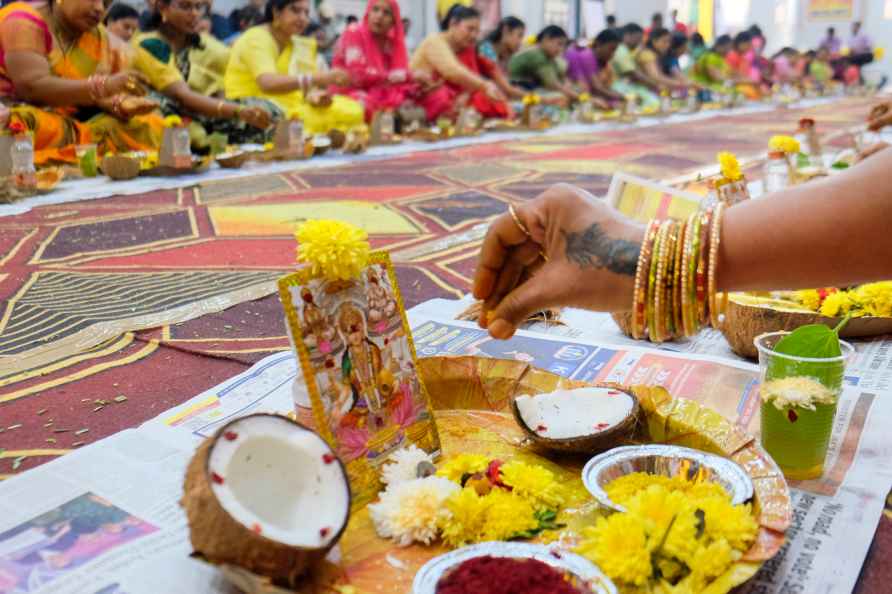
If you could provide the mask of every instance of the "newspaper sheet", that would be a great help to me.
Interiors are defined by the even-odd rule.
[[[185,518],[178,504],[184,469],[198,443],[228,419],[254,412],[290,412],[301,393],[296,363],[289,351],[268,357],[247,371],[132,430],[128,430],[0,484],[0,594],[195,594],[235,592],[217,571],[191,557]],[[892,478],[892,444],[882,435],[892,415],[890,344],[864,344],[848,381],[832,443],[827,477],[794,487],[795,519],[786,548],[766,566],[749,587],[749,593],[845,593],[852,590],[877,525]],[[644,347],[622,338],[609,319],[578,312],[571,328],[558,326],[522,332],[510,342],[493,342],[473,324],[453,320],[463,303],[434,301],[409,312],[419,356],[458,354],[516,358],[567,376],[595,381],[654,382],[667,386],[675,395],[701,400],[752,431],[758,430],[757,368],[749,363],[692,349],[682,352]]]

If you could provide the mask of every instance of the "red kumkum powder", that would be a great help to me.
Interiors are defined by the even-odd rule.
[[[585,594],[588,590],[583,591],[571,585],[562,573],[543,562],[533,559],[518,559],[484,556],[471,559],[461,564],[441,579],[437,586],[436,594]]]

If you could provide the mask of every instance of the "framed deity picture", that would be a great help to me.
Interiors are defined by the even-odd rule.
[[[431,411],[430,398],[417,371],[415,350],[393,268],[388,253],[374,252],[358,278],[347,280],[332,280],[313,275],[307,267],[279,280],[279,287],[290,338],[301,367],[309,402],[296,402],[298,419],[313,426],[333,447],[347,467],[354,495],[354,504],[367,502],[377,494],[379,466],[397,449],[413,444],[436,456],[440,449],[439,438]]]
[[[613,176],[606,200],[609,204],[626,216],[644,224],[654,218],[684,220],[691,214],[698,211],[703,197],[697,194],[662,185],[648,180],[623,173],[618,173]]]

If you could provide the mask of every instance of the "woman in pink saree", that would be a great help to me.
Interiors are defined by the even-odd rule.
[[[333,68],[346,71],[351,77],[350,87],[334,89],[336,93],[346,95],[362,103],[365,108],[366,120],[370,121],[375,113],[384,110],[395,110],[411,102],[420,87],[409,68],[409,59],[406,45],[404,28],[397,0],[369,0],[363,21],[350,27],[343,33],[333,59]]]

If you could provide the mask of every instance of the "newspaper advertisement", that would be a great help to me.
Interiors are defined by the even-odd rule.
[[[197,444],[227,420],[256,412],[292,413],[301,382],[292,353],[284,352],[269,356],[245,372],[142,425],[72,453],[0,484],[0,591],[4,594],[228,594],[236,592],[217,570],[192,558],[185,517],[179,505],[185,468]],[[793,487],[794,520],[786,547],[749,584],[749,592],[779,594],[851,591],[873,537],[892,478],[889,462],[892,446],[884,439],[885,419],[892,418],[892,402],[888,388],[890,366],[888,345],[869,343],[859,355],[860,365],[850,378],[840,409],[825,478]],[[520,332],[512,341],[494,342],[474,324],[453,320],[462,304],[444,301],[417,308],[408,314],[419,356],[472,354],[513,358],[574,378],[664,384],[673,394],[702,401],[752,431],[758,429],[757,367],[747,362],[709,355],[649,348],[620,340],[590,340],[588,332],[609,331],[607,321],[589,318],[571,332],[565,327]]]

